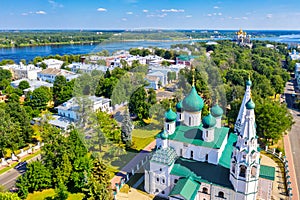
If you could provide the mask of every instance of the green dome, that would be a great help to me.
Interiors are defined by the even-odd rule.
[[[161,132],[160,137],[163,139],[168,139],[168,133],[166,131],[162,131],[164,132]]]
[[[202,119],[203,127],[206,128],[210,128],[215,126],[216,125],[216,121],[215,117],[214,117],[210,114],[206,116]]]
[[[211,108],[211,112],[214,117],[219,117],[223,115],[223,113],[224,113],[222,108],[217,104],[216,104]]]
[[[255,104],[252,100],[251,97],[248,102],[246,104],[246,108],[249,109],[254,109],[255,108]]]
[[[193,86],[190,92],[184,99],[182,103],[183,106],[183,110],[186,111],[193,112],[197,112],[201,111],[204,105],[204,101],[203,100],[198,94],[194,86]]]
[[[183,109],[182,105],[182,101],[180,101],[176,104],[176,108],[177,112],[181,112]]]
[[[252,86],[252,82],[249,78],[246,82],[246,86]]]
[[[177,115],[170,107],[169,109],[166,113],[165,111],[165,118],[167,122],[175,121],[177,117]]]

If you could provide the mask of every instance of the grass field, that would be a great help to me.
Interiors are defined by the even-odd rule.
[[[132,149],[139,151],[143,149],[155,139],[155,136],[161,131],[158,129],[149,130],[143,129],[134,129],[132,133],[132,140],[133,144]]]
[[[50,198],[55,196],[55,190],[53,189],[46,189],[48,190],[44,190],[40,192],[36,192],[29,194],[26,200],[43,200],[47,198],[52,199]],[[69,200],[82,200],[84,196],[82,193],[78,193],[76,194],[69,194],[68,199]]]

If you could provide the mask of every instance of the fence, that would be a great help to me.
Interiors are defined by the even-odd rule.
[[[119,192],[120,188],[130,180],[130,178],[132,178],[135,174],[137,172],[142,168],[144,168],[145,164],[151,159],[152,155],[151,153],[148,155],[147,155],[142,159],[132,168],[131,169],[128,173],[127,171],[126,174],[121,179],[119,183],[115,183],[115,185],[116,191],[114,195],[115,195]]]
[[[30,148],[29,149],[24,151],[24,149],[20,149],[20,153],[16,155],[15,156],[13,152],[11,156],[11,157],[7,159],[3,158],[1,158],[0,168],[1,167],[9,166],[12,162],[17,161],[18,161],[23,157],[25,156],[33,153],[39,149],[45,144],[43,143],[38,142],[36,146],[30,146]]]
[[[288,194],[290,200],[291,200],[293,195],[292,193],[292,189],[290,177],[289,173],[288,162],[286,159],[286,156],[282,156],[282,152],[276,153],[276,149],[275,148],[273,149],[268,149],[268,146],[265,147],[265,152],[266,152],[273,155],[279,159],[283,164],[284,166],[285,182],[287,190],[287,194]]]

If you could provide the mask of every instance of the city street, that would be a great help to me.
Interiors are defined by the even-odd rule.
[[[16,169],[12,169],[8,171],[1,175],[0,176],[0,185],[2,185],[8,190],[15,185],[17,178],[21,175],[26,171],[26,168],[24,167],[22,167],[17,170]],[[27,163],[40,159],[40,155],[36,155],[38,156],[31,158],[33,159],[28,160]]]
[[[293,126],[289,134],[289,139],[291,146],[292,156],[293,154],[294,168],[296,173],[296,177],[298,185],[298,190],[300,194],[299,186],[300,182],[300,161],[299,157],[300,153],[300,112],[296,111],[294,108],[294,103],[295,97],[293,97],[294,90],[294,86],[293,82],[288,82],[285,88],[285,100],[290,111],[292,113],[295,124]]]

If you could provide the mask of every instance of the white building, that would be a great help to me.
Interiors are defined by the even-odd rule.
[[[12,74],[12,78],[15,80],[21,79],[25,78],[31,80],[36,80],[37,78],[37,73],[41,71],[42,71],[42,69],[35,66],[31,64],[27,65],[23,65],[23,63],[18,64],[20,65],[15,64],[11,65],[7,65],[2,68],[9,70],[10,70]]]
[[[289,52],[289,55],[292,61],[293,60],[300,60],[300,56],[298,52],[294,49],[290,54]]]
[[[47,68],[60,69],[63,64],[63,61],[62,61],[55,59],[46,59],[39,63],[37,63],[38,66],[42,64],[40,63],[44,63],[47,67]]]
[[[296,63],[295,68],[295,78],[297,82],[298,88],[300,88],[300,63]]]
[[[204,105],[204,101],[198,94],[194,86],[193,86],[189,94],[180,102],[176,106],[177,113],[169,109],[165,114],[164,130],[158,134],[156,141],[157,148],[145,169],[145,183],[144,187],[147,192],[154,195],[172,200],[198,200],[219,199],[242,200],[271,199],[272,189],[275,173],[275,168],[267,166],[260,165],[260,155],[259,148],[257,141],[254,110],[256,106],[251,99],[241,105],[241,110],[245,113],[243,122],[239,134],[229,133],[229,128],[221,126],[221,121],[223,113],[223,109],[217,104],[212,107],[210,114],[201,119],[201,113]],[[258,187],[258,185],[264,185],[264,187]]]
[[[73,72],[67,71],[67,70],[51,68],[48,68],[44,70],[38,73],[37,72],[38,80],[46,81],[52,83],[55,81],[56,76],[63,76],[68,80],[66,81],[71,81],[71,80],[79,77],[79,75]]]
[[[27,81],[29,83],[30,87],[30,88],[24,90],[24,92],[32,91],[42,86],[48,87],[50,88],[54,86],[52,85],[54,84],[43,81],[35,80],[24,79],[21,79],[19,80],[13,81],[9,84],[13,87],[16,88],[18,87],[20,82],[23,81]]]
[[[241,29],[237,32],[236,32],[235,36],[234,41],[236,41],[237,44],[241,46],[249,46],[247,47],[252,48],[253,44],[251,42],[251,35],[249,35]]]
[[[56,110],[57,108],[58,114],[59,116],[66,117],[70,120],[72,121],[76,121],[79,119],[80,105],[80,100],[77,99],[73,97],[71,99],[59,106],[55,107]],[[111,104],[111,100],[106,98],[93,96],[89,96],[87,101],[91,104],[92,108],[90,108],[94,111],[100,110],[104,112],[110,113],[112,112],[112,108],[110,104]]]
[[[93,64],[77,63],[73,63],[69,65],[68,66],[66,66],[70,68],[72,72],[77,73],[79,72],[90,73],[95,70],[105,72],[106,72],[108,68],[110,70],[114,69],[113,67],[101,66],[102,65]]]

